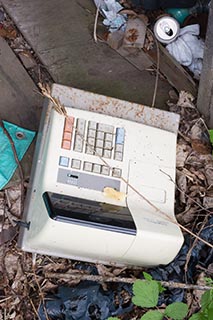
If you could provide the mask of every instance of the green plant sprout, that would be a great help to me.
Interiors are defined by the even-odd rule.
[[[180,302],[175,302],[170,304],[166,307],[164,311],[160,311],[157,307],[159,296],[165,289],[159,281],[153,280],[152,276],[145,272],[143,272],[144,280],[136,280],[133,286],[133,295],[132,300],[133,304],[139,307],[144,308],[155,308],[154,310],[150,310],[145,313],[139,320],[162,320],[164,319],[181,320],[185,319],[188,313],[188,307],[186,303]],[[213,320],[213,289],[210,289],[203,294],[201,300],[201,310],[197,313],[191,316],[188,320]],[[212,286],[213,282],[211,278],[206,278],[206,283]],[[119,320],[119,317],[111,317],[107,320]]]

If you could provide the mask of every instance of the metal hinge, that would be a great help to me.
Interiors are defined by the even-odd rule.
[[[23,227],[27,229],[28,231],[30,227],[30,223],[32,222],[27,222],[19,220],[15,220],[13,221],[17,223],[16,224],[20,227]]]

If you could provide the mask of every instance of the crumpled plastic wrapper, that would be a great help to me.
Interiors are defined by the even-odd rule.
[[[204,41],[198,38],[200,31],[200,27],[197,23],[193,25],[190,25],[180,29],[180,32],[178,38],[166,46],[167,49],[172,56],[181,64],[188,67],[190,71],[194,73],[195,78],[199,79],[202,70],[202,66],[204,51]]]
[[[120,30],[125,31],[127,18],[126,15],[119,14],[119,13],[123,8],[117,1],[113,0],[94,0],[95,3],[97,8],[99,8],[100,11],[105,18],[103,21],[103,24],[108,27],[110,32],[115,32],[113,31]]]

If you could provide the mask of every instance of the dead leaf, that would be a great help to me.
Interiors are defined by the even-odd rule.
[[[209,264],[207,271],[208,271],[208,275],[212,277],[213,275],[213,263]]]
[[[190,93],[185,91],[181,91],[179,95],[179,99],[177,103],[177,105],[185,108],[193,108],[194,110],[195,106],[193,102],[194,100],[194,99],[193,95]]]
[[[194,139],[191,141],[192,149],[201,154],[207,154],[211,153],[212,149],[211,145],[209,144],[207,144],[203,142],[202,141],[197,139]]]
[[[27,279],[26,281],[26,279],[23,273],[23,271],[19,260],[18,259],[17,265],[17,269],[15,277],[11,287],[17,294],[20,293],[18,294],[23,294],[24,292],[25,287]]]
[[[47,272],[50,271],[55,271],[64,270],[66,268],[67,270],[67,266],[63,263],[59,263],[55,262],[57,263],[48,263],[47,265],[43,266],[43,270]]]
[[[205,278],[206,276],[204,272],[201,272],[198,277],[197,282],[196,284],[200,286],[205,286],[206,284]],[[201,305],[201,298],[203,294],[204,293],[200,290],[194,290],[193,292],[195,299],[197,302],[200,307]]]
[[[16,313],[15,309],[12,313],[12,314],[9,315],[8,319],[15,319],[17,314]]]
[[[116,276],[118,276],[124,271],[128,268],[126,267],[122,267],[124,268],[117,268],[113,270],[113,274]]]
[[[207,197],[207,196],[203,198],[203,206],[208,209],[213,208],[213,197]]]
[[[179,223],[184,225],[189,223],[193,221],[195,217],[195,213],[199,210],[199,207],[197,206],[193,207],[189,206],[185,211],[180,213],[176,215],[176,217]]]
[[[7,253],[4,259],[4,263],[7,273],[7,275],[10,281],[12,279],[15,277],[17,271],[18,261],[18,256],[15,254],[11,253]]]
[[[98,264],[96,265],[99,275],[104,276],[113,277],[114,275],[111,271],[110,269],[105,266],[101,264]]]
[[[7,203],[7,205],[9,209],[10,213],[16,217],[20,217],[22,213],[21,210],[21,185],[19,184],[14,186],[13,186],[7,189],[5,189],[5,195]]]
[[[190,171],[193,172],[196,177],[203,182],[207,181],[206,180],[206,178],[204,174],[202,169],[198,170],[192,167],[191,166]]]
[[[17,232],[17,227],[11,227],[13,226],[9,227],[8,229],[3,229],[0,233],[0,245],[1,245],[13,239]]]
[[[51,282],[52,281],[46,280],[45,281],[43,285],[42,283],[42,292],[49,292],[54,290],[58,288],[58,285]]]
[[[213,186],[213,166],[210,165],[209,167],[208,164],[205,168],[205,173],[207,181],[209,187],[212,186]]]
[[[186,199],[185,195],[187,187],[187,180],[185,175],[181,173],[182,172],[177,170],[177,185],[181,191],[180,192],[180,200],[182,203],[186,203]]]
[[[6,29],[3,25],[0,29],[0,36],[7,39],[15,39],[17,36],[17,31],[11,26],[10,26],[7,28]]]
[[[185,163],[186,160],[189,154],[188,146],[185,144],[178,144],[176,150],[176,166],[179,167],[184,167]]]
[[[195,174],[194,174],[190,171],[184,167],[181,171],[183,175],[184,174],[186,176],[189,181],[194,182],[196,179]]]

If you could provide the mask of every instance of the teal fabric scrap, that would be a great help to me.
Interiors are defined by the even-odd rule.
[[[0,127],[0,190],[6,185],[13,175],[17,167],[17,164],[15,160],[11,144],[8,138],[4,133],[2,127]],[[8,132],[13,140],[19,161],[21,161],[23,157],[30,145],[34,138],[36,133],[32,131],[22,128],[9,122],[3,121],[5,128]]]

